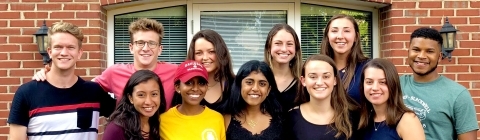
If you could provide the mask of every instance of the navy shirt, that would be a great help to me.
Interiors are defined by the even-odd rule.
[[[369,59],[367,60],[362,62],[358,62],[355,68],[355,71],[352,80],[348,89],[347,88],[347,93],[358,103],[360,103],[360,96],[363,91],[360,91],[360,86],[362,86],[361,79],[362,70],[365,64],[371,60]],[[343,70],[339,70],[340,77],[343,77],[345,73]]]
[[[401,140],[401,139],[396,130],[396,126],[394,127],[389,127],[388,124],[387,126],[385,121],[381,121],[383,122],[374,122],[374,124],[370,123],[370,124],[366,129],[364,135],[363,140]]]

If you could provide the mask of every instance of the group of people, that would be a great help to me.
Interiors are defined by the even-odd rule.
[[[15,140],[26,139],[69,139],[88,140],[97,138],[99,116],[108,117],[103,136],[103,140],[248,140],[252,139],[265,140],[308,140],[312,139],[337,140],[419,140],[423,139],[434,140],[477,140],[478,125],[473,101],[467,89],[459,84],[439,74],[436,70],[438,64],[442,57],[441,48],[443,39],[437,30],[426,27],[419,28],[412,33],[408,49],[407,61],[414,73],[410,75],[399,76],[395,66],[387,60],[379,58],[371,59],[364,56],[361,48],[359,28],[353,17],[340,14],[330,19],[324,31],[320,54],[310,56],[303,62],[299,39],[294,29],[286,24],[276,24],[268,34],[265,45],[263,61],[253,60],[244,63],[235,75],[232,69],[232,61],[226,44],[220,35],[213,30],[201,30],[194,35],[189,46],[185,62],[177,65],[157,60],[163,49],[161,41],[164,36],[163,24],[151,19],[138,19],[130,24],[129,31],[131,42],[129,48],[134,57],[133,64],[116,64],[111,66],[91,81],[86,81],[74,74],[76,60],[81,59],[83,35],[78,27],[70,23],[61,22],[52,26],[48,34],[48,53],[52,60],[51,66],[36,73],[31,81],[20,86],[14,96],[8,121],[10,125],[10,139]],[[107,92],[114,93],[113,99]]]

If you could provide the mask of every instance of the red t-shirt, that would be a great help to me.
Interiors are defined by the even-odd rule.
[[[99,83],[103,87],[106,92],[110,92],[114,94],[118,105],[118,103],[122,97],[124,88],[127,82],[131,76],[136,70],[133,64],[116,64],[107,68],[102,74],[95,78],[95,81]],[[163,62],[158,62],[156,67],[153,71],[159,76],[162,81],[163,86],[165,94],[166,103],[167,111],[170,107],[174,92],[174,74],[178,66],[179,65]]]

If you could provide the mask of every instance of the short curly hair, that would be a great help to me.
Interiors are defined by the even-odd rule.
[[[419,29],[414,30],[410,37],[410,42],[411,42],[413,38],[421,38],[430,39],[438,42],[440,48],[443,44],[443,39],[441,35],[438,30],[434,29],[435,28],[423,27],[417,28]]]
[[[140,18],[130,24],[129,27],[129,33],[131,42],[133,42],[133,34],[139,31],[152,31],[156,32],[159,36],[159,43],[161,43],[164,36],[164,29],[163,24],[155,20],[146,18]]]

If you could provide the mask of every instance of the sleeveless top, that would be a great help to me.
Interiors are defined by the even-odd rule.
[[[232,115],[231,120],[226,132],[226,139],[229,140],[282,140],[281,135],[282,129],[282,125],[279,119],[277,118],[272,118],[270,121],[270,125],[264,130],[260,132],[262,133],[257,134],[253,134],[249,131],[243,127],[241,125],[240,121],[239,121],[233,116]]]
[[[279,95],[276,96],[278,102],[281,104],[283,113],[286,113],[295,106],[294,101],[294,100],[296,97],[298,90],[297,90],[298,88],[299,80],[295,79],[291,81],[291,82],[285,90],[280,92]]]
[[[337,139],[335,136],[337,132],[332,126],[335,124],[330,124],[322,125],[314,124],[308,121],[302,116],[301,111],[299,107],[295,107],[295,108],[289,111],[286,117],[287,118],[284,124],[284,129],[282,137],[286,140],[346,140],[346,137],[344,135],[340,135]],[[357,140],[357,133],[354,129],[352,136],[349,140]],[[351,119],[352,124],[358,124],[356,119]],[[356,113],[351,112],[351,118],[355,118]],[[353,128],[356,128],[357,125],[354,125]]]
[[[399,136],[397,131],[396,128],[398,125],[399,121],[397,122],[396,123],[394,127],[388,127],[390,126],[386,125],[386,121],[381,121],[383,122],[378,122],[370,123],[365,130],[364,136],[364,140],[401,140],[403,139]],[[403,113],[402,116],[403,118]]]

